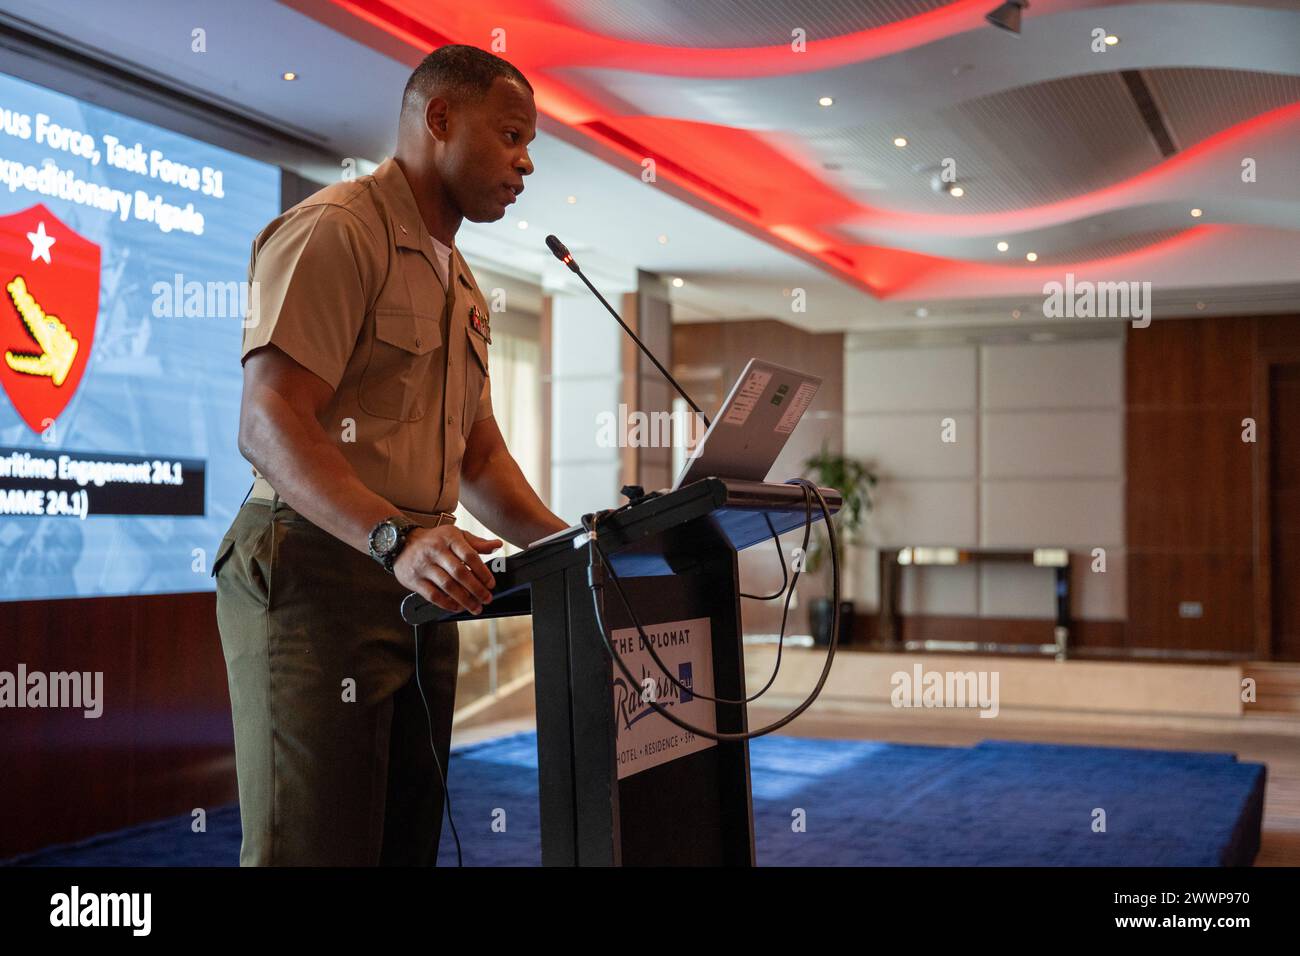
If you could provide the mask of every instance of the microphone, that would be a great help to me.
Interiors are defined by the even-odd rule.
[[[547,236],[545,240],[546,244],[553,254],[571,270],[576,274],[582,275],[580,268],[565,245],[553,234]]]
[[[602,295],[587,278],[568,249],[554,234],[546,236],[545,243],[554,255],[558,259],[576,274],[609,312],[628,335],[687,403],[704,421],[706,427],[710,426],[710,420],[684,389],[619,315]]]

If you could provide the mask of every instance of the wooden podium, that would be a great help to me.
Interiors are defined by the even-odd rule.
[[[612,581],[603,590],[602,614],[614,645],[642,684],[632,688],[610,657],[598,629],[587,575],[588,548],[574,545],[578,531],[507,557],[504,570],[494,570],[495,596],[479,617],[533,615],[542,858],[544,865],[754,865],[754,836],[747,743],[717,742],[683,731],[643,702],[649,696],[687,722],[721,734],[748,731],[746,707],[706,701],[673,685],[647,655]],[[778,534],[802,527],[807,514],[803,489],[794,485],[707,478],[674,491],[651,496],[607,516],[598,524],[599,542],[621,582],[637,620],[681,685],[712,697],[740,700],[746,696],[736,553],[772,539],[768,521]],[[441,610],[413,593],[402,602],[402,616],[411,625],[473,618]],[[820,489],[832,512],[841,505],[838,491]],[[811,520],[823,517],[814,500]]]

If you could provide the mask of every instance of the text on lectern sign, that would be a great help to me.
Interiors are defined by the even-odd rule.
[[[650,700],[684,721],[705,730],[716,732],[714,703],[696,694],[714,695],[710,625],[708,617],[642,626],[656,653],[678,683],[673,683],[650,655],[636,628],[617,629],[611,635],[614,647],[638,682],[632,687],[618,666],[614,668],[613,697],[617,734],[617,762],[619,779],[713,746],[717,742],[682,729],[655,711]]]

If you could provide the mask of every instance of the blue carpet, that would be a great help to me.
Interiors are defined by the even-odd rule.
[[[1234,755],[986,741],[969,749],[771,736],[751,742],[751,758],[757,858],[760,865],[1145,866],[1249,866],[1258,850],[1265,778],[1264,765],[1239,763]],[[535,734],[523,733],[457,749],[450,762],[453,806],[468,866],[527,866],[540,864]],[[211,811],[206,834],[192,834],[189,815],[106,834],[73,845],[48,848],[10,862],[29,865],[126,866],[219,866],[236,864],[241,830],[236,806]],[[449,831],[444,830],[439,865],[455,865],[455,852]],[[1093,832],[1094,808],[1105,810],[1105,833]],[[802,808],[807,831],[794,832],[792,818]],[[492,820],[501,818],[504,810],[505,832],[493,832]]]

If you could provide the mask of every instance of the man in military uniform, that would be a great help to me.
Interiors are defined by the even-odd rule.
[[[231,695],[243,837],[241,865],[326,865],[431,864],[436,857],[444,796],[429,739],[446,769],[458,658],[456,625],[431,628],[417,667],[431,713],[427,717],[417,684],[413,631],[399,618],[400,599],[415,590],[443,609],[481,612],[495,580],[481,557],[502,545],[457,529],[450,514],[460,499],[483,522],[519,545],[566,527],[532,490],[506,446],[493,416],[489,384],[490,321],[486,301],[453,241],[460,223],[499,221],[534,169],[526,147],[536,133],[532,89],[521,73],[504,60],[472,47],[448,46],[431,53],[413,73],[404,92],[395,155],[371,175],[327,187],[272,221],[254,241],[249,273],[260,294],[241,343],[244,379],[238,444],[257,478],[216,555],[217,611]]]

